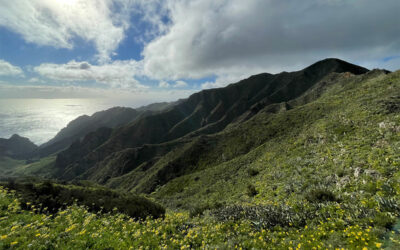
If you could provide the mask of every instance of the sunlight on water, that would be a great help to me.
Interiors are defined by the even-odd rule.
[[[81,115],[85,114],[90,115],[95,112],[107,109],[116,106],[109,102],[99,99],[0,99],[0,138],[8,138],[15,133],[28,138],[35,143],[39,145],[47,141],[53,137],[64,127],[71,121]]]

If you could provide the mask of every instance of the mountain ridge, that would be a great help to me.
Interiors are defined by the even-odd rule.
[[[83,115],[69,122],[67,126],[59,131],[53,138],[39,147],[30,157],[45,157],[65,149],[78,140],[80,140],[89,133],[93,132],[102,127],[115,128],[129,123],[141,117],[155,113],[172,106],[175,105],[175,102],[164,102],[162,103],[155,103],[148,105],[139,107],[135,109],[126,107],[113,107],[109,109],[97,112],[91,115]]]
[[[89,153],[84,157],[72,154],[73,149],[68,149],[60,153],[57,158],[56,165],[62,177],[68,180],[73,179],[83,174],[87,171],[96,172],[96,168],[102,168],[108,164],[101,167],[103,161],[110,155],[129,148],[141,148],[145,145],[172,145],[174,141],[189,135],[197,136],[217,133],[233,122],[243,119],[242,115],[247,112],[247,116],[244,120],[248,119],[253,115],[250,111],[255,106],[259,105],[258,109],[271,105],[289,101],[299,96],[325,77],[331,73],[337,73],[350,72],[354,74],[368,73],[367,69],[346,62],[338,59],[327,59],[316,63],[302,70],[289,73],[285,72],[274,75],[266,73],[253,76],[223,88],[204,90],[189,97],[170,109],[164,111],[154,115],[147,116],[114,130],[111,136],[100,145],[84,149]],[[127,169],[136,169],[138,165],[133,164]],[[72,159],[66,164],[61,159],[63,158]],[[156,153],[153,157],[160,157]],[[141,164],[140,160],[137,164]]]

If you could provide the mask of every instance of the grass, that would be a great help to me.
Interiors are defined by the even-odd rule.
[[[56,157],[53,155],[48,157],[43,158],[35,162],[29,163],[24,160],[16,160],[6,157],[0,159],[0,173],[3,178],[11,178],[28,177],[32,176],[36,177],[47,178],[54,176],[54,165]]]
[[[54,171],[54,165],[56,157],[57,156],[51,156],[43,158],[36,162],[21,166],[15,170],[15,173],[21,175],[28,175],[45,177],[49,177],[53,175]]]
[[[4,177],[7,176],[12,175],[16,168],[23,165],[26,162],[21,160],[17,160],[7,157],[0,157],[0,176]]]

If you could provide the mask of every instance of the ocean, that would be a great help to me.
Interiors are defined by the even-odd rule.
[[[14,134],[29,138],[33,142],[38,145],[46,142],[52,138],[71,121],[80,116],[85,114],[90,115],[98,111],[104,110],[119,105],[104,99],[0,99],[0,138],[8,138]]]

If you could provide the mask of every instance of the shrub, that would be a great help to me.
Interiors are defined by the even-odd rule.
[[[271,228],[277,226],[287,227],[288,226],[296,226],[301,227],[305,225],[307,220],[316,217],[314,213],[306,209],[302,209],[298,211],[291,207],[283,205],[277,206],[268,205],[254,206],[236,205],[225,207],[224,208],[212,211],[212,215],[217,219],[223,221],[227,221],[231,220],[233,221],[248,220],[257,228]]]
[[[190,209],[189,210],[189,216],[192,218],[196,216],[203,215],[204,213],[204,211],[209,210],[218,209],[224,206],[223,205],[223,204],[219,202],[217,202],[213,204],[206,203],[208,204],[203,204],[195,206]]]
[[[47,181],[35,185],[31,183],[23,184],[4,185],[8,188],[15,190],[21,196],[21,207],[24,209],[31,209],[31,204],[38,208],[40,212],[56,213],[57,211],[75,203],[86,206],[90,211],[97,212],[112,212],[115,208],[120,212],[135,218],[145,218],[149,216],[156,218],[164,216],[165,210],[162,206],[142,197],[128,193],[121,193],[103,188],[89,188],[73,186],[57,185]]]
[[[211,210],[211,215],[220,221],[232,221],[237,222],[243,220],[250,221],[256,229],[270,229],[277,226],[284,227],[289,227],[302,228],[311,221],[325,222],[337,219],[344,221],[349,224],[357,220],[368,219],[375,218],[378,225],[384,227],[389,228],[393,225],[394,221],[393,217],[388,216],[389,213],[385,213],[377,212],[375,208],[370,208],[360,207],[358,203],[352,204],[342,204],[340,205],[336,202],[316,203],[312,204],[305,202],[289,206],[284,204],[270,205],[237,205],[227,206],[222,208]],[[341,214],[348,214],[344,219]]]
[[[326,188],[317,188],[310,190],[306,195],[306,199],[310,202],[318,202],[316,203],[323,202],[334,201],[338,201],[338,200],[335,194],[331,191]]]
[[[259,174],[259,170],[258,170],[254,168],[248,168],[247,171],[248,175],[251,176],[255,176]]]
[[[380,213],[375,216],[375,224],[378,226],[383,227],[389,230],[392,229],[393,225],[395,224],[396,220],[395,218],[390,216],[390,215],[382,213]]]
[[[247,187],[247,192],[248,196],[253,197],[257,195],[258,193],[258,192],[253,184],[249,184]]]

